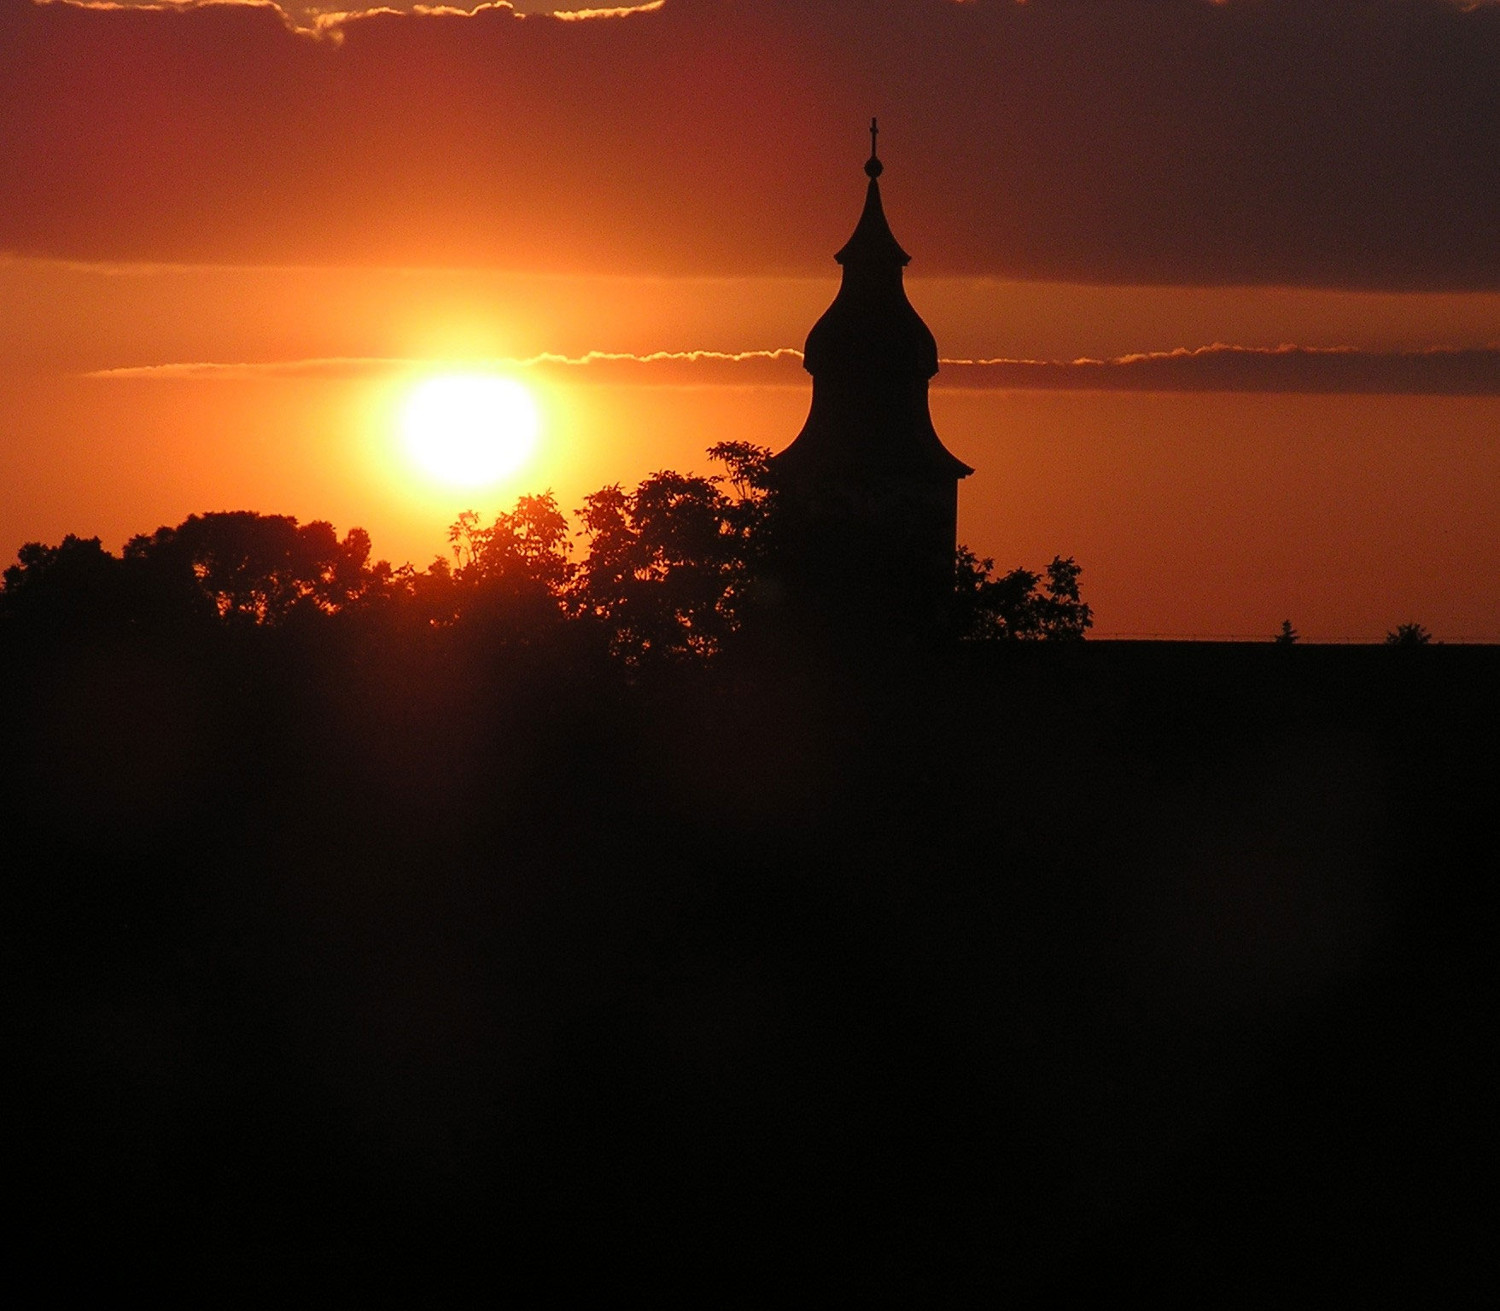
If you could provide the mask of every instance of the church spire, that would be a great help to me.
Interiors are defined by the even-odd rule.
[[[883,209],[878,176],[884,169],[877,152],[878,121],[871,119],[871,155],[864,167],[868,180],[864,206],[853,234],[835,256],[843,271],[839,293],[807,337],[803,366],[816,377],[858,379],[861,389],[879,389],[901,380],[925,382],[938,372],[937,348],[931,332],[911,305],[903,287],[903,272],[910,258],[893,236]]]
[[[881,202],[877,121],[871,119],[866,201],[853,235],[836,256],[843,271],[837,295],[807,336],[803,362],[813,381],[810,409],[800,434],[773,459],[780,480],[783,540],[778,552],[790,606],[801,607],[811,625],[862,631],[874,620],[891,630],[941,632],[953,598],[958,481],[973,471],[944,447],[931,422],[928,387],[939,366],[935,338],[908,299],[902,280],[909,257],[893,237]],[[866,586],[860,593],[849,589],[849,565],[858,560]]]
[[[814,378],[813,405],[802,434],[778,459],[788,468],[805,461],[903,470],[921,476],[952,480],[972,472],[943,447],[932,426],[927,404],[927,383],[938,371],[938,351],[932,334],[906,296],[902,276],[910,258],[892,234],[882,206],[878,177],[884,170],[878,155],[878,122],[871,119],[871,155],[864,168],[868,178],[866,200],[855,231],[835,257],[843,269],[839,293],[807,335],[803,366]]]
[[[892,233],[884,213],[878,181],[885,168],[878,156],[878,120],[872,116],[870,128],[871,153],[863,168],[869,180],[864,208],[853,235],[834,258],[845,267],[875,269],[904,268],[910,261],[910,256],[902,249]]]

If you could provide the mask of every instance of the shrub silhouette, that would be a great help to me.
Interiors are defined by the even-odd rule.
[[[1427,645],[1433,640],[1430,633],[1421,623],[1410,622],[1400,624],[1396,629],[1387,633],[1384,643],[1389,646],[1409,647]]]

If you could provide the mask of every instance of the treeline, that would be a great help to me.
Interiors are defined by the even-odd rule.
[[[129,540],[117,557],[96,538],[65,537],[60,544],[26,543],[4,575],[0,615],[13,623],[55,629],[279,628],[355,619],[410,628],[482,627],[498,641],[525,645],[555,639],[563,628],[628,664],[711,660],[744,636],[764,632],[777,621],[777,489],[769,450],[744,443],[720,443],[707,452],[724,473],[707,476],[660,470],[631,490],[613,485],[589,495],[579,513],[585,550],[575,558],[575,535],[551,492],[525,496],[490,522],[467,510],[449,529],[450,554],[421,569],[372,559],[369,533],[355,527],[340,538],[330,523],[245,511],[200,514]],[[1020,567],[1003,576],[965,547],[958,550],[949,637],[973,640],[1078,639],[1092,625],[1092,612],[1079,593],[1079,565],[1058,557],[1040,574]],[[881,617],[872,615],[868,631],[879,632]]]

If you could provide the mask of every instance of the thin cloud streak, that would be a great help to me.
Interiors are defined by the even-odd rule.
[[[648,384],[762,383],[795,382],[798,376],[789,366],[801,365],[802,352],[791,347],[728,352],[713,350],[663,350],[646,353],[593,350],[577,356],[547,351],[524,357],[495,357],[457,360],[407,357],[337,356],[292,360],[240,362],[192,361],[116,367],[91,371],[81,376],[96,380],[121,381],[242,380],[276,378],[318,378],[337,380],[390,377],[394,375],[481,372],[557,371],[583,382],[633,381]]]
[[[637,14],[654,12],[663,8],[666,0],[651,0],[644,4],[606,7],[571,9],[561,8],[551,13],[551,17],[564,21],[584,21],[603,18],[623,18]]]
[[[1373,353],[1352,348],[1287,345],[1265,348],[1217,343],[1202,347],[1130,354],[1108,359],[1043,360],[1006,358],[944,358],[933,387],[940,390],[1047,390],[1500,396],[1500,346]],[[396,374],[495,370],[555,372],[574,382],[673,386],[730,385],[807,386],[809,381],[800,370],[802,351],[789,347],[729,352],[710,350],[664,350],[642,353],[593,350],[577,356],[545,351],[531,356],[458,361],[400,357],[335,357],[259,362],[177,362],[102,369],[83,375],[98,380],[181,380],[313,377],[341,379],[388,377]]]
[[[90,371],[81,376],[92,380],[169,381],[209,379],[230,380],[301,377],[346,378],[372,377],[419,366],[420,361],[390,357],[321,357],[301,360],[242,362],[195,361],[114,367]]]
[[[1130,354],[1110,359],[1041,360],[1019,359],[944,360],[939,385],[971,389],[1283,393],[1290,394],[1500,395],[1500,347],[1455,348],[1437,347],[1414,351],[1382,352],[1343,347],[1308,347],[1288,344],[1266,349],[1218,343],[1202,347]]]

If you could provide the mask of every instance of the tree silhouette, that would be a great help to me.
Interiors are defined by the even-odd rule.
[[[710,449],[709,455],[728,469],[728,477],[687,475],[668,470],[655,472],[629,493],[616,484],[589,495],[579,513],[591,549],[579,572],[577,594],[584,611],[609,626],[611,649],[628,662],[712,657],[745,624],[770,547],[774,494],[768,450],[742,443],[723,443]]]
[[[1027,641],[1042,640],[1081,640],[1093,623],[1091,607],[1081,600],[1078,580],[1082,570],[1073,558],[1054,557],[1044,576],[1020,567],[998,578],[993,576],[994,561],[990,558],[980,559],[967,546],[959,546],[956,559],[955,623],[959,637],[971,640]]]
[[[557,596],[563,594],[576,568],[567,560],[571,550],[566,517],[560,512],[551,491],[519,497],[514,512],[499,514],[489,527],[482,527],[475,511],[464,511],[450,528],[449,538],[459,576],[480,583],[498,580],[526,580]]]
[[[1284,620],[1280,630],[1272,640],[1275,644],[1288,646],[1296,643],[1299,639],[1300,635],[1289,620]]]
[[[70,534],[56,547],[37,542],[26,543],[18,550],[18,561],[4,571],[3,609],[6,614],[19,619],[70,628],[119,616],[125,598],[120,560],[104,550],[98,537],[83,539]]]
[[[370,536],[361,528],[351,529],[341,541],[329,523],[317,520],[301,526],[294,517],[238,511],[192,515],[180,525],[130,539],[123,552],[126,566],[156,578],[163,586],[195,587],[221,620],[232,625],[285,623],[293,614],[333,614],[350,607],[390,580],[390,565],[369,566]]]
[[[505,627],[517,638],[556,626],[575,607],[570,590],[578,569],[572,561],[567,519],[559,509],[551,491],[518,497],[514,511],[499,514],[489,526],[483,526],[477,513],[465,510],[448,530],[454,564],[451,568],[442,559],[435,561],[426,578],[412,580],[413,591],[435,609],[434,617],[446,622],[459,618]]]

